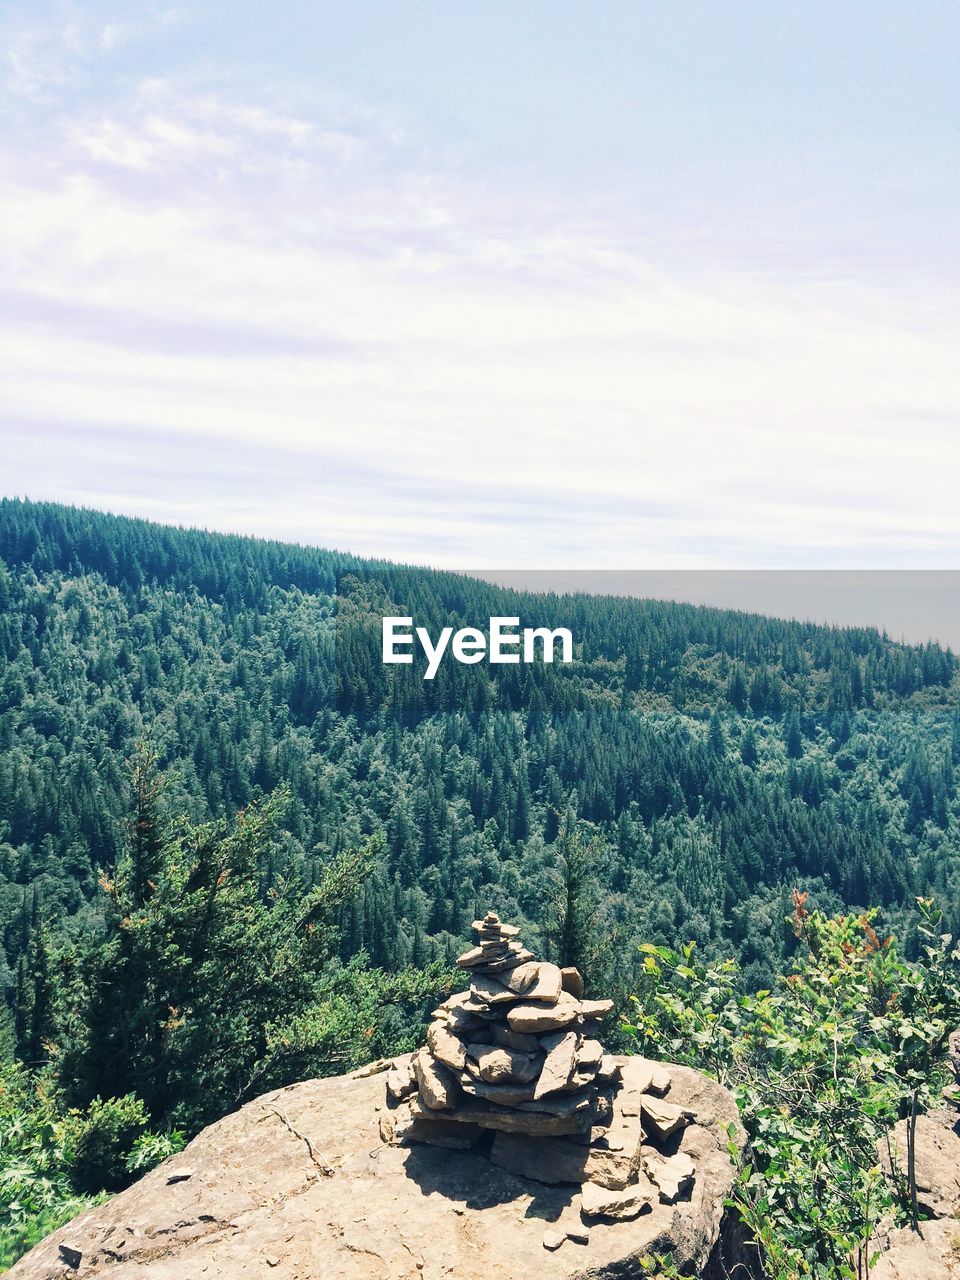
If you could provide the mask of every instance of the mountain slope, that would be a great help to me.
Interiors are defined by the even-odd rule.
[[[588,876],[602,890],[592,928],[604,937],[735,942],[753,981],[765,982],[782,957],[787,892],[798,882],[827,906],[881,904],[894,921],[915,892],[940,894],[960,927],[960,855],[956,769],[960,759],[956,658],[937,646],[902,646],[871,630],[841,630],[689,606],[623,599],[528,596],[463,577],[253,539],[181,530],[59,506],[6,500],[0,503],[0,894],[9,995],[35,889],[50,916],[87,926],[99,870],[112,868],[125,835],[129,761],[138,739],[149,738],[167,775],[170,812],[227,814],[286,781],[293,791],[286,850],[308,869],[376,830],[387,836],[383,860],[344,922],[344,953],[365,949],[386,967],[453,955],[480,903],[549,931],[575,828],[592,847]],[[378,620],[384,613],[409,614],[435,632],[442,625],[483,624],[492,613],[518,614],[524,624],[571,627],[577,660],[568,667],[444,666],[430,683],[419,669],[382,666]]]

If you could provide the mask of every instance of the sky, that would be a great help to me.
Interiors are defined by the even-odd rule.
[[[569,0],[134,3],[5,1],[0,12],[0,423],[4,494],[66,501],[178,523],[273,536],[417,563],[489,569],[952,569],[960,567],[960,253],[960,9],[953,3],[841,0],[772,6],[768,0],[573,3]]]

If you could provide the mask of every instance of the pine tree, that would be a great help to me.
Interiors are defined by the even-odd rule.
[[[601,916],[601,894],[596,867],[599,849],[596,844],[585,844],[579,833],[571,827],[569,812],[567,826],[558,844],[560,882],[555,896],[546,935],[558,965],[575,967],[581,972],[588,990],[601,989],[609,958],[601,945],[599,923]]]
[[[135,907],[144,906],[153,891],[160,868],[163,843],[163,828],[160,810],[160,800],[164,784],[158,773],[156,755],[147,744],[141,743],[137,749],[132,770],[133,810],[130,826],[128,873],[131,903]]]
[[[791,759],[800,759],[804,754],[802,730],[798,711],[795,705],[790,708],[785,718],[783,731],[787,755]]]

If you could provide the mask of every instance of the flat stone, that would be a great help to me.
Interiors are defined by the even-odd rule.
[[[675,1203],[681,1193],[691,1185],[695,1176],[695,1167],[690,1155],[682,1151],[671,1156],[645,1155],[643,1161],[643,1169],[658,1188],[660,1201],[669,1204]]]
[[[471,1034],[487,1026],[486,1020],[462,1007],[442,1011],[440,1016],[444,1018],[452,1034],[465,1043],[472,1038],[476,1038]]]
[[[587,1038],[583,1040],[579,1049],[577,1058],[578,1066],[583,1067],[595,1064],[598,1069],[604,1055],[603,1045],[595,1039]]]
[[[487,959],[483,966],[484,971],[491,974],[497,974],[526,963],[534,959],[533,953],[518,945],[511,944],[504,954]]]
[[[689,1113],[676,1104],[667,1102],[645,1093],[641,1098],[641,1116],[648,1131],[654,1138],[663,1140],[687,1125],[692,1117]]]
[[[414,1055],[413,1066],[419,1086],[419,1097],[427,1107],[433,1110],[449,1109],[455,1106],[460,1096],[460,1090],[455,1078],[448,1068],[434,1059],[428,1049],[422,1048]]]
[[[598,1166],[609,1172],[611,1178],[603,1184],[616,1187],[633,1182],[641,1168],[645,1149],[643,1145],[644,1133],[639,1119],[625,1117],[616,1113],[607,1126],[594,1126],[590,1132],[590,1144],[593,1151],[606,1154],[608,1158]]]
[[[654,1067],[649,1085],[648,1084],[647,1091],[660,1097],[664,1096],[669,1092],[671,1084],[671,1079],[670,1074],[667,1068],[660,1063]]]
[[[560,1231],[552,1227],[547,1229],[544,1233],[542,1241],[544,1248],[550,1251],[555,1251],[561,1247],[565,1242],[567,1238],[566,1233]]]
[[[487,1006],[516,1002],[518,998],[517,994],[498,979],[487,974],[475,971],[471,980],[471,992],[475,1000],[483,1001]]]
[[[577,1051],[574,1070],[565,1088],[576,1088],[588,1085],[598,1077],[604,1055],[602,1046],[599,1041],[589,1039],[582,1041]]]
[[[504,1010],[502,1006],[493,1006],[482,1002],[478,1000],[469,1006],[465,1006],[465,1011],[476,1018],[485,1022],[496,1022],[502,1019]],[[480,1034],[486,1034],[484,1031]]]
[[[378,1127],[381,1141],[392,1146],[398,1145],[398,1112],[385,1112],[380,1115]],[[406,1117],[412,1121],[408,1112]]]
[[[391,1059],[379,1059],[364,1065],[351,1073],[353,1079],[361,1079],[390,1070],[394,1064]]]
[[[479,934],[495,931],[501,935],[509,938],[516,937],[520,931],[519,926],[503,923],[495,913],[490,913],[483,921],[474,921],[472,926],[474,931]]]
[[[601,1060],[597,1075],[598,1081],[606,1083],[620,1080],[622,1077],[622,1066],[614,1055],[604,1054]]]
[[[522,1103],[534,1101],[534,1084],[523,1085],[516,1083],[489,1083],[471,1074],[463,1073],[460,1077],[460,1083],[464,1092],[472,1096],[477,1097],[501,1106],[514,1107]]]
[[[481,1127],[473,1124],[461,1124],[447,1118],[433,1116],[429,1118],[412,1117],[411,1121],[402,1134],[401,1145],[408,1146],[413,1143],[419,1143],[451,1150],[469,1150],[484,1132]]]
[[[473,1018],[476,1026],[482,1025],[482,1021],[492,1018],[500,1019],[503,1009],[495,1009],[487,1003],[475,997],[471,988],[451,997],[434,1011],[430,1017],[445,1018],[451,1026],[463,1024],[463,1020]]]
[[[582,1000],[584,992],[584,985],[582,976],[574,966],[561,968],[561,981],[562,989],[578,1000]]]
[[[595,1081],[598,1071],[598,1064],[582,1068],[577,1065],[565,1088],[569,1090],[577,1089],[585,1087],[591,1084]]]
[[[436,1019],[428,1027],[427,1044],[435,1059],[456,1071],[462,1070],[466,1062],[466,1049],[463,1043],[451,1030],[446,1020]]]
[[[609,1125],[614,1117],[614,1111],[613,1096],[610,1090],[597,1088],[594,1109],[595,1124],[600,1126]]]
[[[569,1183],[581,1184],[589,1180],[609,1189],[623,1189],[636,1179],[637,1168],[625,1155],[593,1148],[564,1137],[533,1137],[520,1133],[497,1133],[490,1154],[491,1162],[506,1171],[550,1185]]]
[[[592,1182],[585,1182],[581,1189],[581,1213],[588,1218],[600,1217],[621,1220],[635,1219],[658,1199],[658,1191],[654,1184],[647,1179],[634,1185],[618,1190],[607,1189]]]
[[[522,1002],[514,1005],[507,1013],[507,1021],[511,1030],[527,1033],[536,1033],[553,1031],[568,1026],[580,1017],[580,1004],[567,993],[561,992],[556,1004],[547,1005],[530,1002]]]
[[[613,1000],[586,1000],[580,1002],[582,1015],[584,1019],[593,1020],[601,1020],[612,1012],[614,1005]]]
[[[536,1000],[551,1004],[555,1004],[560,995],[561,987],[560,970],[553,964],[532,962],[517,967],[507,972],[500,980],[508,989],[529,1000]]]
[[[475,1124],[483,1128],[500,1131],[544,1136],[571,1135],[578,1133],[589,1123],[589,1113],[566,1115],[543,1114],[496,1107],[474,1098],[463,1098],[454,1111],[444,1114],[443,1118],[461,1124]],[[422,1102],[419,1095],[415,1095],[408,1104],[415,1118],[435,1116]]]
[[[455,993],[448,997],[431,1015],[433,1017],[441,1016],[454,1010],[464,1009],[471,1003],[472,998],[469,990]]]
[[[544,1037],[541,1042],[548,1050],[535,1087],[535,1098],[540,1098],[548,1094],[564,1089],[570,1081],[576,1063],[579,1038],[575,1032],[570,1031],[555,1037]]]
[[[590,1237],[588,1229],[581,1219],[580,1197],[578,1195],[571,1204],[564,1209],[559,1220],[555,1225],[556,1230],[563,1231],[567,1238],[575,1243],[583,1245],[589,1244]]]
[[[544,1112],[560,1116],[587,1113],[592,1116],[595,1110],[596,1100],[592,1090],[586,1089],[573,1093],[557,1093],[516,1104],[519,1109],[540,1112]]]
[[[653,1076],[656,1064],[646,1058],[629,1058],[621,1067],[621,1086],[617,1095],[617,1105],[624,1115],[639,1116],[641,1108],[641,1098],[646,1094]]]

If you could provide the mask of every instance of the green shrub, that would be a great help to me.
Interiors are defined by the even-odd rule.
[[[34,1073],[20,1064],[11,1063],[0,1066],[0,1272],[7,1268],[36,1243],[100,1199],[105,1191],[120,1188],[183,1147],[183,1133],[156,1134],[146,1129],[146,1114],[142,1103],[134,1094],[118,1099],[96,1099],[86,1111],[66,1110],[50,1069]]]
[[[928,900],[919,899],[921,958],[911,965],[899,957],[894,939],[881,940],[872,928],[872,914],[829,917],[806,909],[806,895],[795,894],[794,931],[801,944],[792,969],[772,991],[741,994],[735,963],[703,964],[690,943],[679,951],[644,945],[643,984],[634,1001],[636,1017],[624,1027],[643,1051],[710,1071],[734,1091],[749,1140],[749,1161],[740,1173],[733,1202],[758,1243],[766,1274],[784,1279],[864,1276],[873,1262],[871,1239],[880,1217],[892,1213],[900,1222],[918,1221],[911,1141],[917,1115],[935,1103],[945,1082],[949,1033],[960,1022],[960,952],[940,929],[940,914]],[[892,1184],[881,1174],[876,1145],[901,1118],[909,1118],[906,1167]]]
[[[68,1122],[73,1146],[72,1178],[79,1190],[86,1192],[120,1190],[132,1180],[127,1162],[137,1143],[147,1130],[148,1118],[142,1101],[133,1093],[120,1098],[95,1098],[85,1112],[70,1111]]]
[[[69,1177],[72,1152],[67,1129],[48,1073],[31,1073],[18,1064],[6,1064],[0,1071],[0,1270],[8,1268],[20,1255],[45,1236],[95,1201],[78,1194]]]

